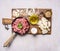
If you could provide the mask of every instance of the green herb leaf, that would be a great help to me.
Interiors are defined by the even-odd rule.
[[[19,30],[20,29],[22,28],[22,24],[20,22],[18,25]]]

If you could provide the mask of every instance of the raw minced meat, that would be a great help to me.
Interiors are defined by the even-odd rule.
[[[22,35],[26,33],[27,32],[29,28],[29,24],[27,20],[28,19],[26,19],[22,17],[23,18],[18,18],[13,22],[12,27],[13,31],[18,33]],[[18,24],[22,25],[21,26],[19,29]]]

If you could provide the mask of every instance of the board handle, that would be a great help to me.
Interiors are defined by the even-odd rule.
[[[2,18],[2,24],[7,25],[12,23],[12,19],[6,18]]]
[[[11,43],[16,35],[17,34],[12,34],[10,38],[3,44],[3,47],[7,47],[10,46]]]

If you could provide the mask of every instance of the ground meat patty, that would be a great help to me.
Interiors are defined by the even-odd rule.
[[[20,17],[16,19],[15,19],[12,24],[12,27],[13,31],[18,33],[22,35],[26,33],[27,32],[29,28],[29,24],[26,18]],[[22,28],[18,28],[18,24],[21,23],[22,24]]]

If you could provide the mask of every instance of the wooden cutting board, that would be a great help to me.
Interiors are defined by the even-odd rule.
[[[29,20],[28,16],[29,18],[28,11],[31,10],[36,13],[37,12],[39,11],[39,13],[43,12],[44,13],[47,11],[51,11],[52,13],[52,9],[46,9],[34,8],[35,9],[30,8],[26,9],[28,8],[15,8],[13,9],[12,10],[12,14],[11,18],[3,18],[2,21],[3,24],[11,24],[14,18],[15,20],[16,16],[17,15],[13,15],[14,10],[15,11],[18,12],[19,16],[17,16],[20,17],[20,16],[23,17],[27,18]],[[31,28],[36,27],[38,31],[37,33],[38,35],[42,34],[42,32],[40,28],[39,29],[38,25],[34,25],[30,24],[30,28],[27,34],[33,34],[31,32]],[[46,32],[47,35],[51,34],[52,29],[51,31],[52,25],[52,15],[50,18],[46,18],[45,16],[45,18],[51,22],[51,25],[50,30],[47,34]],[[19,11],[23,10],[25,15],[20,14],[21,12]]]

